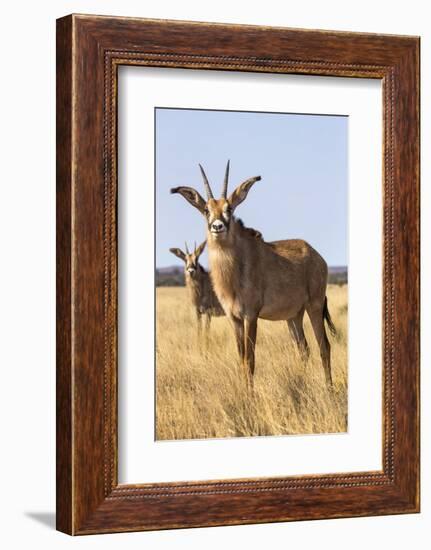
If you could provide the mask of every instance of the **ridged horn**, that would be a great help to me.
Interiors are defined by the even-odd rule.
[[[185,242],[185,250],[187,255],[188,255],[190,254],[188,249],[187,242]]]
[[[223,187],[221,198],[222,198],[226,199],[227,197],[228,184],[229,174],[230,160],[228,160],[227,164],[226,169]]]
[[[204,170],[200,163],[199,166],[204,181],[204,185],[207,193],[207,198],[210,199],[214,199],[213,194],[208,180]]]

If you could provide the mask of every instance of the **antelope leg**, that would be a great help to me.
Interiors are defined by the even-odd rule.
[[[202,329],[202,320],[200,312],[197,311],[196,313],[197,325],[197,337],[199,343],[201,341]]]
[[[304,361],[308,361],[310,351],[304,332],[303,326],[303,322],[304,310],[302,310],[296,317],[288,320],[287,322],[291,336],[295,342]]]
[[[243,321],[232,316],[230,319],[233,325],[235,333],[235,338],[239,356],[241,362],[243,362],[244,356],[244,330]]]
[[[246,317],[244,320],[244,365],[246,368],[246,372],[252,381],[255,369],[255,347],[257,332],[257,317]]]
[[[318,308],[320,309],[307,310],[317,342],[319,346],[321,359],[325,374],[327,384],[329,388],[332,388],[331,359],[330,355],[331,355],[330,343],[327,337],[324,323],[323,308]]]

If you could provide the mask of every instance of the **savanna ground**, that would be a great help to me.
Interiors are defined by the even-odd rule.
[[[208,339],[198,341],[195,316],[190,304],[187,290],[183,287],[166,287],[157,289],[156,408],[156,439],[161,440],[191,439],[345,432],[347,428],[347,286],[329,285],[327,294],[329,310],[338,334],[334,337],[327,333],[331,343],[333,391],[327,389],[318,349],[307,315],[304,322],[306,336],[311,350],[310,358],[307,363],[303,362],[290,337],[286,322],[274,322],[259,320],[256,350],[256,366],[253,394],[248,390],[240,370],[232,328],[226,318],[213,318]]]

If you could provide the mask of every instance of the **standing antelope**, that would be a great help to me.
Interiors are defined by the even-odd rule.
[[[227,199],[229,168],[228,161],[221,198],[215,199],[203,168],[199,164],[207,195],[206,202],[196,190],[190,187],[178,187],[171,189],[171,193],[179,193],[193,206],[199,210],[206,220],[211,279],[214,290],[223,308],[234,327],[237,346],[241,362],[245,369],[248,380],[252,383],[255,366],[255,348],[258,318],[275,321],[286,320],[291,334],[303,355],[308,357],[309,351],[303,328],[303,315],[307,310],[319,348],[327,384],[332,387],[330,355],[330,346],[325,329],[325,319],[331,332],[336,331],[329,314],[326,295],[328,269],[325,260],[305,241],[296,239],[268,242],[256,237],[233,214],[235,210],[246,198],[251,188],[261,177],[253,177],[240,184]]]
[[[192,303],[194,307],[196,314],[198,326],[198,335],[201,331],[201,324],[202,316],[206,315],[206,329],[209,330],[212,316],[224,316],[225,314],[213,290],[209,274],[199,263],[199,258],[203,251],[206,245],[206,240],[196,248],[196,243],[192,254],[188,251],[187,243],[185,243],[185,254],[180,248],[170,248],[169,251],[179,258],[184,261],[184,269],[186,285],[189,290]]]

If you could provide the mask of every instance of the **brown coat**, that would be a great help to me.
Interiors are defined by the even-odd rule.
[[[326,291],[328,270],[325,260],[304,240],[284,240],[268,243],[263,240],[259,232],[246,228],[233,215],[235,210],[246,198],[253,185],[260,180],[260,176],[249,178],[237,187],[227,199],[229,168],[228,162],[221,199],[215,199],[204,170],[200,167],[207,193],[206,202],[195,189],[188,187],[171,188],[171,193],[178,193],[202,213],[206,220],[207,236],[211,274],[214,290],[225,312],[233,324],[238,351],[248,379],[252,381],[255,368],[255,347],[257,332],[257,319],[286,320],[292,336],[305,356],[308,357],[308,346],[303,329],[303,317],[306,310],[310,319],[319,348],[326,378],[328,385],[332,385],[330,357],[330,344],[325,331],[325,320],[331,331],[335,332],[327,305]]]

